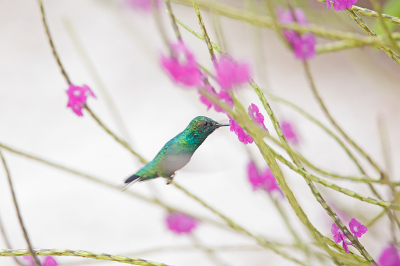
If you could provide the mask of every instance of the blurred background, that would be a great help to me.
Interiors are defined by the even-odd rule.
[[[136,151],[148,160],[152,159],[166,142],[184,129],[195,116],[204,115],[220,122],[227,122],[226,116],[206,108],[199,100],[198,92],[176,86],[159,66],[159,56],[166,50],[151,14],[134,8],[125,1],[102,0],[43,0],[49,25],[58,53],[73,83],[77,85],[87,84],[98,97],[88,99],[90,107],[108,127],[130,143]],[[87,113],[80,118],[67,108],[66,84],[54,59],[43,28],[37,1],[0,1],[0,143],[100,178],[116,185],[122,185],[123,181],[141,167],[140,162],[99,127]],[[215,265],[203,251],[193,247],[193,238],[175,234],[167,229],[165,222],[166,210],[128,195],[9,152],[2,150],[8,163],[23,217],[34,247],[84,250],[132,256],[173,265]],[[317,86],[328,108],[341,125],[381,166],[385,168],[379,131],[378,120],[383,121],[387,131],[390,150],[390,171],[392,180],[399,181],[400,116],[400,67],[380,50],[364,47],[318,55],[309,62]],[[245,228],[272,241],[290,243],[291,238],[275,208],[264,192],[253,191],[246,174],[246,165],[249,160],[245,147],[228,128],[221,128],[211,135],[196,153],[189,164],[175,175],[176,181]],[[219,16],[228,52],[236,59],[250,63],[254,79],[265,90],[295,103],[329,126],[308,85],[301,63],[279,39],[273,30],[262,28]],[[315,164],[342,174],[357,175],[357,169],[337,144],[319,128],[291,109],[271,102],[278,118],[291,121],[300,139],[298,149]],[[295,265],[270,251],[261,248],[249,237],[201,222],[193,233],[200,243],[209,247],[238,247],[232,250],[217,251],[216,256],[226,265]],[[155,194],[166,203],[218,221],[216,216],[172,186],[166,186],[163,178],[146,183],[135,184],[129,190],[151,197]],[[321,232],[330,237],[331,220],[312,196],[302,177],[281,166],[286,178],[296,197],[312,222]],[[364,34],[345,12],[327,12],[325,4],[310,0],[293,2],[302,7],[310,21],[330,29],[338,29]],[[0,170],[0,215],[13,248],[24,249],[26,245],[17,219],[5,173]],[[350,217],[365,223],[381,211],[379,207],[362,202],[317,185],[329,203]],[[376,259],[391,238],[390,221],[386,217],[375,224],[360,241]],[[182,38],[201,64],[212,69],[206,45],[181,27]],[[172,7],[177,17],[196,31],[201,32],[193,8],[172,3]],[[114,265],[118,263],[58,256],[59,265]],[[262,106],[252,89],[247,84],[237,93],[245,107],[252,103]],[[312,240],[286,201],[281,200],[296,229],[304,239]],[[261,14],[267,11],[264,4],[239,1],[218,1],[242,9],[259,4]],[[334,181],[338,184],[366,195],[371,193],[364,184]],[[175,40],[170,22],[161,3],[161,16],[171,40]],[[209,12],[202,11],[212,41],[216,39]],[[253,143],[247,147],[261,167],[266,167],[256,147]],[[0,265],[16,265],[12,259],[1,257]],[[261,110],[266,118],[266,126],[275,134],[265,111]],[[382,195],[388,195],[388,190],[377,186]],[[359,1],[358,5],[368,7],[369,1]],[[158,252],[140,253],[157,248]],[[0,248],[5,248],[1,235]],[[372,25],[375,20],[365,19]],[[378,176],[370,169],[371,176]],[[327,41],[318,39],[319,44]]]

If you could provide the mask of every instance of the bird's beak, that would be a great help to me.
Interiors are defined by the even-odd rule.
[[[219,124],[216,124],[217,129],[218,128],[224,126],[231,126],[228,124],[223,124],[217,123]]]

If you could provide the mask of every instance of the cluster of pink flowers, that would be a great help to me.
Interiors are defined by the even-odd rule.
[[[207,85],[206,84],[205,89],[221,101],[222,101],[229,105],[228,106],[232,108],[233,106],[233,101],[232,99],[226,91],[221,90],[220,93],[217,93],[213,87],[209,85]],[[225,111],[223,110],[217,105],[206,97],[199,91],[200,95],[200,101],[206,105],[208,110],[212,107],[214,107],[215,111],[220,112],[224,112],[225,114]]]
[[[253,161],[250,161],[247,166],[247,171],[249,182],[250,182],[252,186],[254,191],[258,189],[262,189],[267,191],[271,194],[274,190],[279,191],[283,196],[283,194],[277,183],[277,182],[271,170],[270,170],[267,166],[263,172],[260,172]]]
[[[177,234],[188,234],[190,233],[197,227],[198,223],[195,219],[191,217],[181,213],[175,212],[169,212],[167,216],[165,221],[168,228],[168,229]]]
[[[339,243],[342,242],[342,245],[346,253],[349,253],[348,246],[353,244],[350,241],[346,240],[347,238],[342,232],[338,226],[334,223],[332,224],[331,233],[333,234],[335,243]],[[360,237],[368,231],[367,227],[359,222],[354,218],[353,217],[349,223],[350,232],[351,231],[356,237]]]
[[[85,85],[81,86],[76,86],[72,84],[70,84],[69,88],[66,92],[69,98],[68,102],[67,107],[69,107],[79,116],[83,116],[82,110],[85,104],[86,104],[87,98],[89,96],[96,98],[96,97],[89,87]]]
[[[332,2],[333,6],[336,11],[340,11],[345,9],[347,8],[351,9],[353,6],[353,5],[357,3],[357,0],[328,0],[326,1],[327,5],[327,9],[329,10],[331,6],[331,2]]]
[[[53,257],[49,256],[48,256],[43,259],[41,259],[41,265],[44,266],[56,266],[58,265],[56,261]],[[35,263],[32,257],[30,256],[23,256],[24,260],[27,262],[27,266],[35,266]]]
[[[230,131],[235,133],[238,137],[239,141],[240,141],[246,145],[250,143],[250,144],[253,143],[253,138],[246,133],[243,128],[241,128],[239,124],[234,120],[230,118],[229,122],[230,126]]]
[[[223,55],[218,62],[218,64],[216,67],[217,76],[217,80],[222,90],[228,91],[233,89],[235,87],[247,82],[249,80],[250,74],[249,66],[247,64],[237,63],[231,59]]]
[[[190,87],[197,87],[203,85],[202,79],[202,75],[199,68],[194,56],[181,41],[170,46],[174,54],[173,56],[168,56],[161,55],[161,65],[167,73],[168,73],[175,83],[185,86]]]
[[[259,108],[254,104],[252,103],[248,108],[248,112],[249,116],[252,120],[254,122],[260,126],[262,128],[268,131],[264,124],[264,116],[259,112]]]
[[[316,42],[315,37],[313,34],[308,33],[301,35],[296,32],[296,31],[285,29],[282,32],[284,36],[287,40],[293,47],[296,58],[303,60],[311,59],[315,54],[315,46]],[[288,24],[296,22],[300,25],[307,25],[308,22],[303,12],[299,7],[294,10],[294,17],[290,10],[284,10],[284,8],[279,5],[278,10],[278,19],[281,24]]]

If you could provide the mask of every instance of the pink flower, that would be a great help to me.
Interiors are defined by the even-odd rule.
[[[297,32],[292,30],[284,29],[282,32],[284,36],[293,47],[295,54],[296,58],[304,60],[311,58],[315,55],[315,43],[316,43],[314,35],[309,33],[302,35],[298,34]],[[308,21],[305,16],[303,12],[299,7],[294,10],[295,19],[290,10],[284,10],[284,8],[278,5],[278,19],[281,24],[288,24],[292,23],[296,21],[300,25],[307,25]]]
[[[56,261],[53,257],[49,256],[48,256],[43,259],[40,259],[41,261],[42,266],[56,266],[58,265]],[[32,257],[30,256],[24,256],[23,259],[27,261],[28,264],[26,265],[31,266],[35,266],[35,263]]]
[[[281,129],[284,136],[288,141],[289,142],[295,145],[299,144],[298,143],[298,139],[296,134],[294,131],[293,127],[291,123],[287,121],[282,121],[280,124]]]
[[[152,0],[126,0],[126,4],[130,6],[135,9],[143,11],[147,13],[149,13],[152,9]],[[160,1],[159,0],[155,0],[156,5],[159,7],[160,3]]]
[[[304,34],[304,35],[293,38],[292,45],[293,45],[296,58],[303,60],[306,60],[311,58],[314,57],[315,53],[315,47],[316,43],[314,35],[307,33],[309,34]]]
[[[249,116],[253,122],[254,122],[259,125],[264,129],[268,131],[265,126],[264,123],[264,116],[259,112],[259,108],[254,104],[252,103],[248,108],[248,112]]]
[[[283,195],[282,191],[280,189],[274,176],[273,175],[271,170],[267,167],[265,168],[264,172],[260,173],[255,164],[253,161],[250,161],[247,166],[247,171],[249,182],[250,182],[252,186],[254,191],[258,189],[263,189],[271,193],[275,190],[279,191],[282,195]]]
[[[347,8],[351,9],[353,5],[357,3],[357,0],[326,0],[327,6],[328,11],[331,5],[331,1],[333,4],[333,6],[336,11],[340,11],[345,9]]]
[[[399,266],[400,264],[400,257],[398,251],[394,245],[392,244],[391,243],[388,247],[383,250],[379,258],[379,265],[382,266]]]
[[[175,55],[168,57],[161,55],[160,59],[162,68],[169,74],[175,83],[187,86],[188,87],[194,87],[198,86],[202,84],[202,78],[201,73],[195,60],[194,56],[186,47],[181,41],[176,44],[172,44],[171,47]],[[184,60],[179,60],[182,56]]]
[[[230,131],[235,132],[235,133],[238,137],[239,141],[240,141],[246,145],[249,143],[253,143],[253,141],[252,137],[246,134],[245,132],[236,121],[230,118],[229,117]]]
[[[234,86],[238,86],[248,81],[250,76],[249,68],[247,64],[242,64],[236,63],[231,59],[223,55],[220,59],[216,68],[217,74],[217,79],[220,85],[223,90],[231,90]]]
[[[363,225],[354,218],[353,217],[349,223],[349,227],[351,231],[356,237],[360,237],[368,231],[367,227],[364,225]]]
[[[184,214],[176,212],[171,212],[166,216],[166,221],[168,229],[178,234],[187,233],[191,233],[197,226],[197,221],[193,218]]]
[[[85,104],[86,104],[87,98],[89,96],[96,98],[96,97],[89,87],[85,85],[81,86],[76,86],[72,84],[70,84],[69,88],[66,92],[69,98],[68,102],[67,107],[69,107],[79,116],[83,116],[82,110]]]
[[[205,89],[208,91],[220,100],[224,102],[229,105],[232,109],[233,105],[233,101],[229,94],[224,91],[219,92],[221,93],[216,93],[216,92],[212,86],[206,84]],[[199,89],[200,97],[200,101],[206,105],[208,111],[213,105],[214,107],[214,108],[217,112],[221,112],[225,113],[225,111],[220,108],[219,107],[219,106],[215,104],[203,95],[202,94],[200,90]]]
[[[348,245],[349,245],[353,244],[345,239],[348,238],[343,234],[338,226],[334,223],[333,222],[331,229],[331,233],[333,234],[334,238],[334,242],[338,244],[338,243],[342,242],[342,245],[346,253],[349,253]]]

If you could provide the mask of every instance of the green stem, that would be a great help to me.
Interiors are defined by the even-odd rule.
[[[81,250],[59,249],[33,249],[35,255],[46,256],[63,256],[80,257],[100,260],[111,261],[134,265],[149,266],[168,266],[167,264],[159,263],[145,260],[137,258],[128,257],[117,255],[109,254],[105,253],[91,252]],[[4,249],[0,251],[0,257],[30,256],[29,251],[25,250],[11,249]]]
[[[346,8],[347,11],[350,15],[356,22],[368,35],[376,37],[377,35],[368,28],[368,27],[364,22],[353,10],[347,9]],[[380,45],[381,48],[379,48],[383,51],[391,58],[397,63],[400,65],[400,57],[391,50],[392,49],[383,45]]]
[[[5,245],[7,249],[12,249],[7,235],[5,231],[4,226],[2,222],[1,217],[0,218],[0,231],[3,237],[3,240]],[[26,266],[20,262],[16,257],[13,257],[14,261],[19,265],[22,266]]]
[[[334,118],[332,116],[328,110],[317,89],[312,77],[310,69],[308,63],[304,60],[303,65],[306,73],[307,79],[309,83],[313,93],[317,100],[324,113],[331,123],[352,146],[359,151],[376,170],[382,176],[383,176],[383,172],[379,167],[366,152],[350,138],[338,124]],[[359,166],[360,171],[365,175],[365,171]]]
[[[128,150],[139,159],[141,163],[146,164],[149,162],[146,160],[131,148],[129,144],[125,141],[117,136],[106,126],[100,120],[86,104],[85,107],[85,108],[96,122],[111,136],[124,147]]]
[[[8,181],[12,196],[13,201],[16,211],[21,229],[22,229],[25,240],[28,246],[28,254],[30,254],[33,258],[34,262],[36,266],[41,266],[41,264],[34,251],[33,250],[30,239],[29,237],[23,221],[22,217],[16,197],[11,177],[7,164],[0,148],[0,155],[3,166],[7,176]]]
[[[165,3],[167,8],[167,12],[170,16],[171,21],[175,34],[178,39],[178,40],[182,40],[182,38],[179,29],[177,25],[174,17],[175,17],[172,11],[172,6],[171,8],[170,0],[165,0]]]
[[[396,210],[400,210],[400,205],[385,201],[378,199],[371,198],[357,193],[350,190],[329,182],[323,179],[319,178],[296,166],[292,163],[287,160],[282,156],[272,149],[271,149],[277,159],[286,165],[291,169],[303,176],[305,178],[321,184],[326,187],[330,188],[337,191],[349,196],[360,200],[366,202],[386,208],[388,208]]]
[[[370,222],[365,223],[365,226],[369,228],[371,226],[380,219],[384,215],[386,211],[384,210],[382,210],[378,215],[369,221]]]
[[[384,20],[382,15],[382,11],[380,3],[376,0],[370,0],[378,14],[378,17],[387,36],[391,44],[393,49],[398,52],[400,52],[400,48],[399,47],[393,38],[391,33],[388,28]]]
[[[198,20],[198,22],[202,31],[203,37],[204,37],[204,41],[206,42],[209,53],[212,61],[214,65],[214,67],[217,67],[217,63],[215,55],[213,49],[213,45],[212,47],[211,41],[207,33],[207,31],[205,27],[204,22],[203,20],[196,0],[192,0],[192,4],[197,16]]]
[[[369,45],[384,46],[390,44],[390,43],[383,39],[378,37],[370,37],[352,33],[331,29],[327,30],[327,29],[314,24],[302,25],[295,23],[289,24],[278,24],[279,28],[284,29],[288,29],[296,31],[301,34],[309,32],[321,37],[338,40],[350,40]],[[269,28],[276,30],[275,25],[271,17],[264,15],[260,16],[247,12],[242,12],[244,10],[232,8],[226,5],[217,4],[212,7],[213,12],[220,15],[231,18],[250,23],[251,24]],[[197,1],[199,8],[207,11],[211,11],[210,2]],[[180,4],[190,6],[192,0],[170,0],[173,2]],[[393,34],[392,36],[396,39],[400,39],[400,34]]]
[[[42,20],[46,33],[48,40],[52,50],[52,52],[61,71],[61,72],[65,79],[68,85],[71,85],[72,83],[63,66],[57,52],[50,33],[49,28],[47,23],[44,9],[43,5],[42,0],[38,0],[38,3],[39,5],[42,18]]]
[[[266,240],[253,234],[239,225],[229,218],[196,196],[184,188],[173,180],[172,184],[187,195],[205,207],[225,221],[230,227],[243,233],[253,238],[262,246],[270,249],[287,259],[301,265],[308,265],[308,264],[297,259],[293,257],[287,253],[283,251],[273,243]]]

